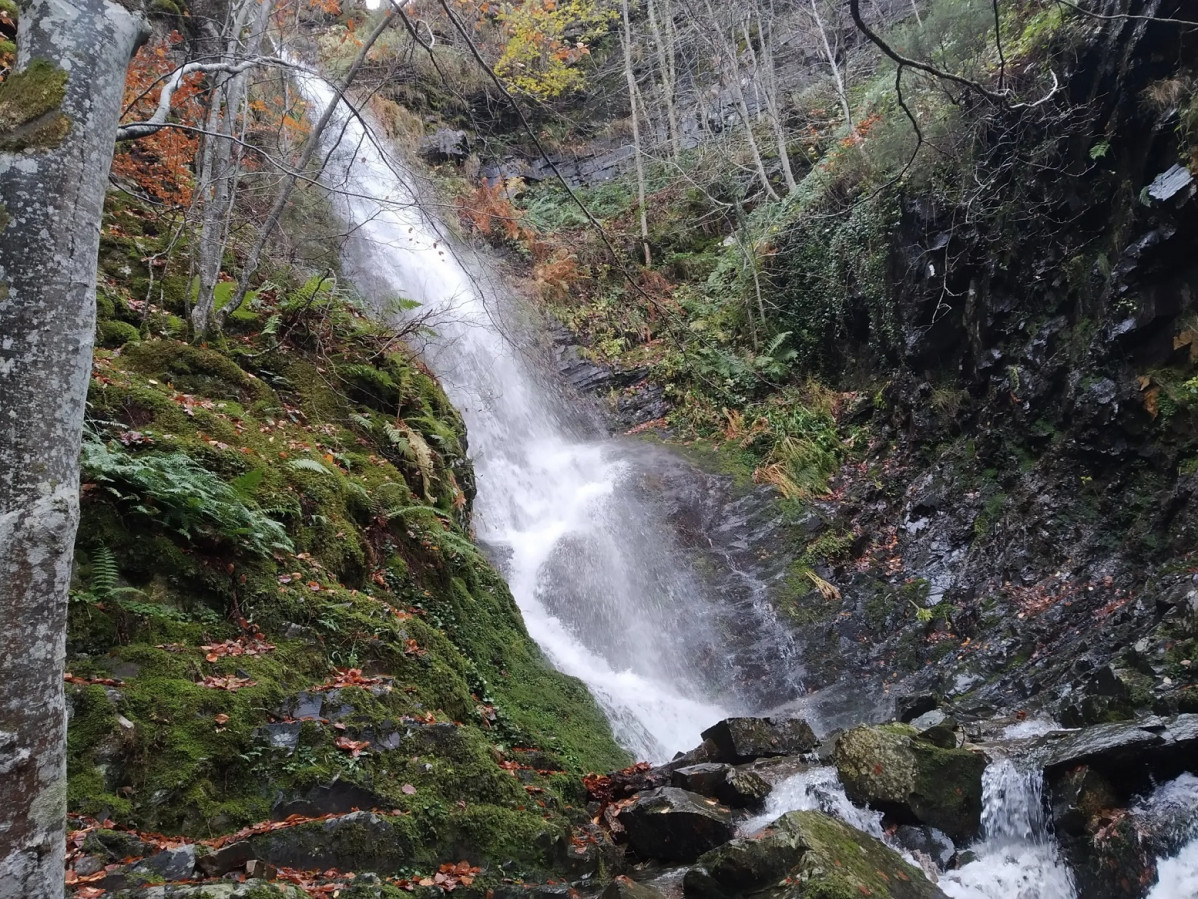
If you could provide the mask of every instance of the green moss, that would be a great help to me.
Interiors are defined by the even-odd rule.
[[[9,75],[0,86],[0,152],[19,152],[31,149],[47,149],[60,145],[71,128],[70,120],[58,110],[65,96],[67,73],[46,60],[34,59],[23,70]]]
[[[99,322],[97,328],[97,345],[107,348],[117,348],[140,340],[140,331],[132,325],[119,321],[108,320]]]
[[[578,775],[627,763],[597,706],[581,684],[554,671],[528,636],[507,586],[467,539],[474,476],[464,454],[465,428],[434,379],[400,353],[390,352],[389,338],[350,306],[321,296],[319,304],[278,299],[279,311],[291,342],[285,353],[261,333],[204,348],[159,336],[158,310],[146,316],[148,337],[117,352],[99,349],[88,405],[104,446],[138,464],[179,456],[236,494],[239,504],[280,524],[294,548],[254,556],[227,533],[162,526],[162,499],[135,478],[116,485],[93,478],[82,503],[68,649],[77,677],[122,679],[111,700],[101,687],[75,688],[70,750],[71,806],[141,828],[208,837],[266,818],[279,797],[291,802],[333,782],[356,784],[387,812],[387,847],[360,859],[365,866],[421,864],[425,871],[469,853],[548,875],[571,826],[563,806],[585,801]],[[128,203],[114,208],[121,232],[107,244],[101,319],[126,322],[144,288],[136,259],[156,237]],[[323,721],[279,724],[305,695],[349,667],[383,676],[380,684],[324,690]],[[513,745],[539,748],[537,767],[562,770],[549,777],[521,769],[519,778],[499,764]],[[255,654],[211,655],[207,647],[258,633],[275,648]],[[107,598],[97,599],[95,561],[109,554],[118,568]],[[382,427],[402,422],[404,441],[423,440],[428,458],[414,458]],[[204,685],[205,677],[252,680],[231,690]],[[280,726],[299,728],[285,746],[271,743]],[[367,745],[355,756],[337,743],[344,737]]]

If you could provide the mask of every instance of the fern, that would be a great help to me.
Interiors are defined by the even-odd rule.
[[[422,435],[405,424],[401,424],[404,436],[414,456],[421,475],[424,498],[430,502],[434,501],[431,489],[435,481],[434,464],[434,454]]]
[[[295,470],[306,471],[328,475],[333,475],[332,471],[322,463],[314,459],[308,458],[297,458],[288,463],[289,467]]]
[[[119,577],[119,567],[115,554],[107,545],[102,544],[92,553],[91,566],[91,580],[88,592],[98,600],[102,601],[112,596],[117,588],[117,581]]]
[[[369,431],[373,430],[373,422],[368,416],[357,412],[350,412],[349,418],[350,422],[360,428]]]
[[[260,510],[250,508],[237,488],[224,482],[183,453],[131,455],[94,439],[86,439],[82,445],[81,466],[85,478],[97,484],[124,509],[138,514],[190,541],[198,537],[228,541],[253,555],[267,556],[276,550],[293,551],[283,526]]]
[[[246,472],[233,480],[229,486],[244,500],[250,500],[253,496],[254,492],[264,479],[265,474],[264,469],[258,468]]]

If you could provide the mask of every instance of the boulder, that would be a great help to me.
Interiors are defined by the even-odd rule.
[[[944,899],[944,894],[926,879],[925,875],[880,841],[819,811],[799,811],[786,814],[769,826],[748,837],[736,839],[703,855],[683,880],[685,899],[719,899],[751,895],[765,899],[798,899],[802,897],[849,897],[868,896],[872,899]]]
[[[619,821],[626,831],[630,848],[641,858],[674,861],[690,861],[734,837],[735,830],[730,810],[713,799],[672,787],[663,787],[639,795],[619,813]]]
[[[302,796],[276,802],[271,812],[272,820],[283,820],[296,814],[308,817],[317,817],[328,814],[342,814],[357,810],[389,807],[387,800],[375,792],[347,781],[338,779],[326,784],[318,784],[312,787]]]
[[[701,733],[704,741],[710,744],[712,761],[736,764],[752,761],[759,758],[802,754],[810,751],[819,743],[809,724],[804,719],[762,718],[739,717],[724,719]]]
[[[380,815],[369,812],[357,812],[345,816],[284,828],[250,837],[248,851],[253,858],[281,867],[299,868],[305,870],[335,868],[341,870],[366,870],[393,872],[411,863],[417,850],[407,818]]]
[[[194,845],[186,845],[175,848],[166,849],[147,858],[136,866],[136,870],[153,872],[169,882],[187,879],[193,875],[196,865],[196,851]]]
[[[1057,781],[1067,772],[1083,764],[1108,778],[1124,798],[1146,787],[1153,781],[1171,778],[1190,767],[1198,749],[1198,714],[1183,714],[1167,718],[1150,718],[1139,721],[1095,725],[1078,731],[1052,733],[1038,740],[1029,751],[1043,767],[1048,781],[1055,791]]]
[[[672,774],[672,786],[705,796],[712,797],[733,808],[745,808],[760,805],[768,796],[772,789],[771,785],[755,772],[739,769],[727,764],[713,763],[703,763],[676,769]]]
[[[441,128],[423,140],[418,149],[419,155],[428,162],[435,164],[446,162],[461,162],[469,156],[469,141],[465,131]]]
[[[981,753],[965,749],[949,749],[920,739],[917,731],[907,724],[857,727],[845,733],[837,744],[835,763],[848,798],[881,810],[902,823],[923,823],[942,830],[957,842],[967,841],[978,833],[982,806],[982,776],[988,760]]]

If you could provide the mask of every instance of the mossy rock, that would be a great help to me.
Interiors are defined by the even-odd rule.
[[[836,746],[835,763],[849,798],[881,810],[903,823],[922,823],[941,829],[959,843],[973,838],[978,833],[982,808],[982,776],[988,761],[982,753],[967,749],[947,749],[920,739],[916,729],[907,725],[892,724],[873,727],[857,727],[841,736]]]
[[[944,899],[944,894],[919,871],[880,841],[818,811],[789,812],[764,829],[748,837],[733,840],[703,855],[683,879],[686,899],[723,899],[749,895],[766,899],[856,899],[866,895],[875,899]]]
[[[227,356],[210,349],[195,347],[175,340],[161,339],[143,343],[126,351],[123,357],[125,365],[131,370],[171,384],[184,393],[199,395],[215,400],[231,400],[246,404],[271,398],[273,391],[243,370]]]
[[[111,320],[99,321],[97,328],[97,344],[102,347],[116,349],[131,343],[140,342],[140,331],[132,325],[121,321]]]

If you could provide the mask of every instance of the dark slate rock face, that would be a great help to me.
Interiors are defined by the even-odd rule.
[[[619,821],[626,830],[630,848],[642,858],[672,861],[691,861],[713,848],[731,839],[735,832],[730,811],[715,800],[672,787],[663,787],[641,795],[619,813]]]
[[[882,899],[943,899],[943,893],[884,843],[820,812],[802,811],[785,814],[768,827],[747,838],[736,839],[703,855],[683,880],[685,899],[721,899],[751,895],[771,899],[793,896],[867,896]]]
[[[771,785],[755,772],[738,769],[730,765],[717,763],[704,763],[675,769],[671,777],[672,786],[715,799],[733,808],[745,808],[759,805],[767,798],[772,789]]]
[[[789,755],[799,755],[813,749],[819,743],[809,724],[804,719],[754,718],[743,717],[724,719],[701,733],[704,740],[714,745],[713,759],[733,764],[737,764],[761,758]]]

